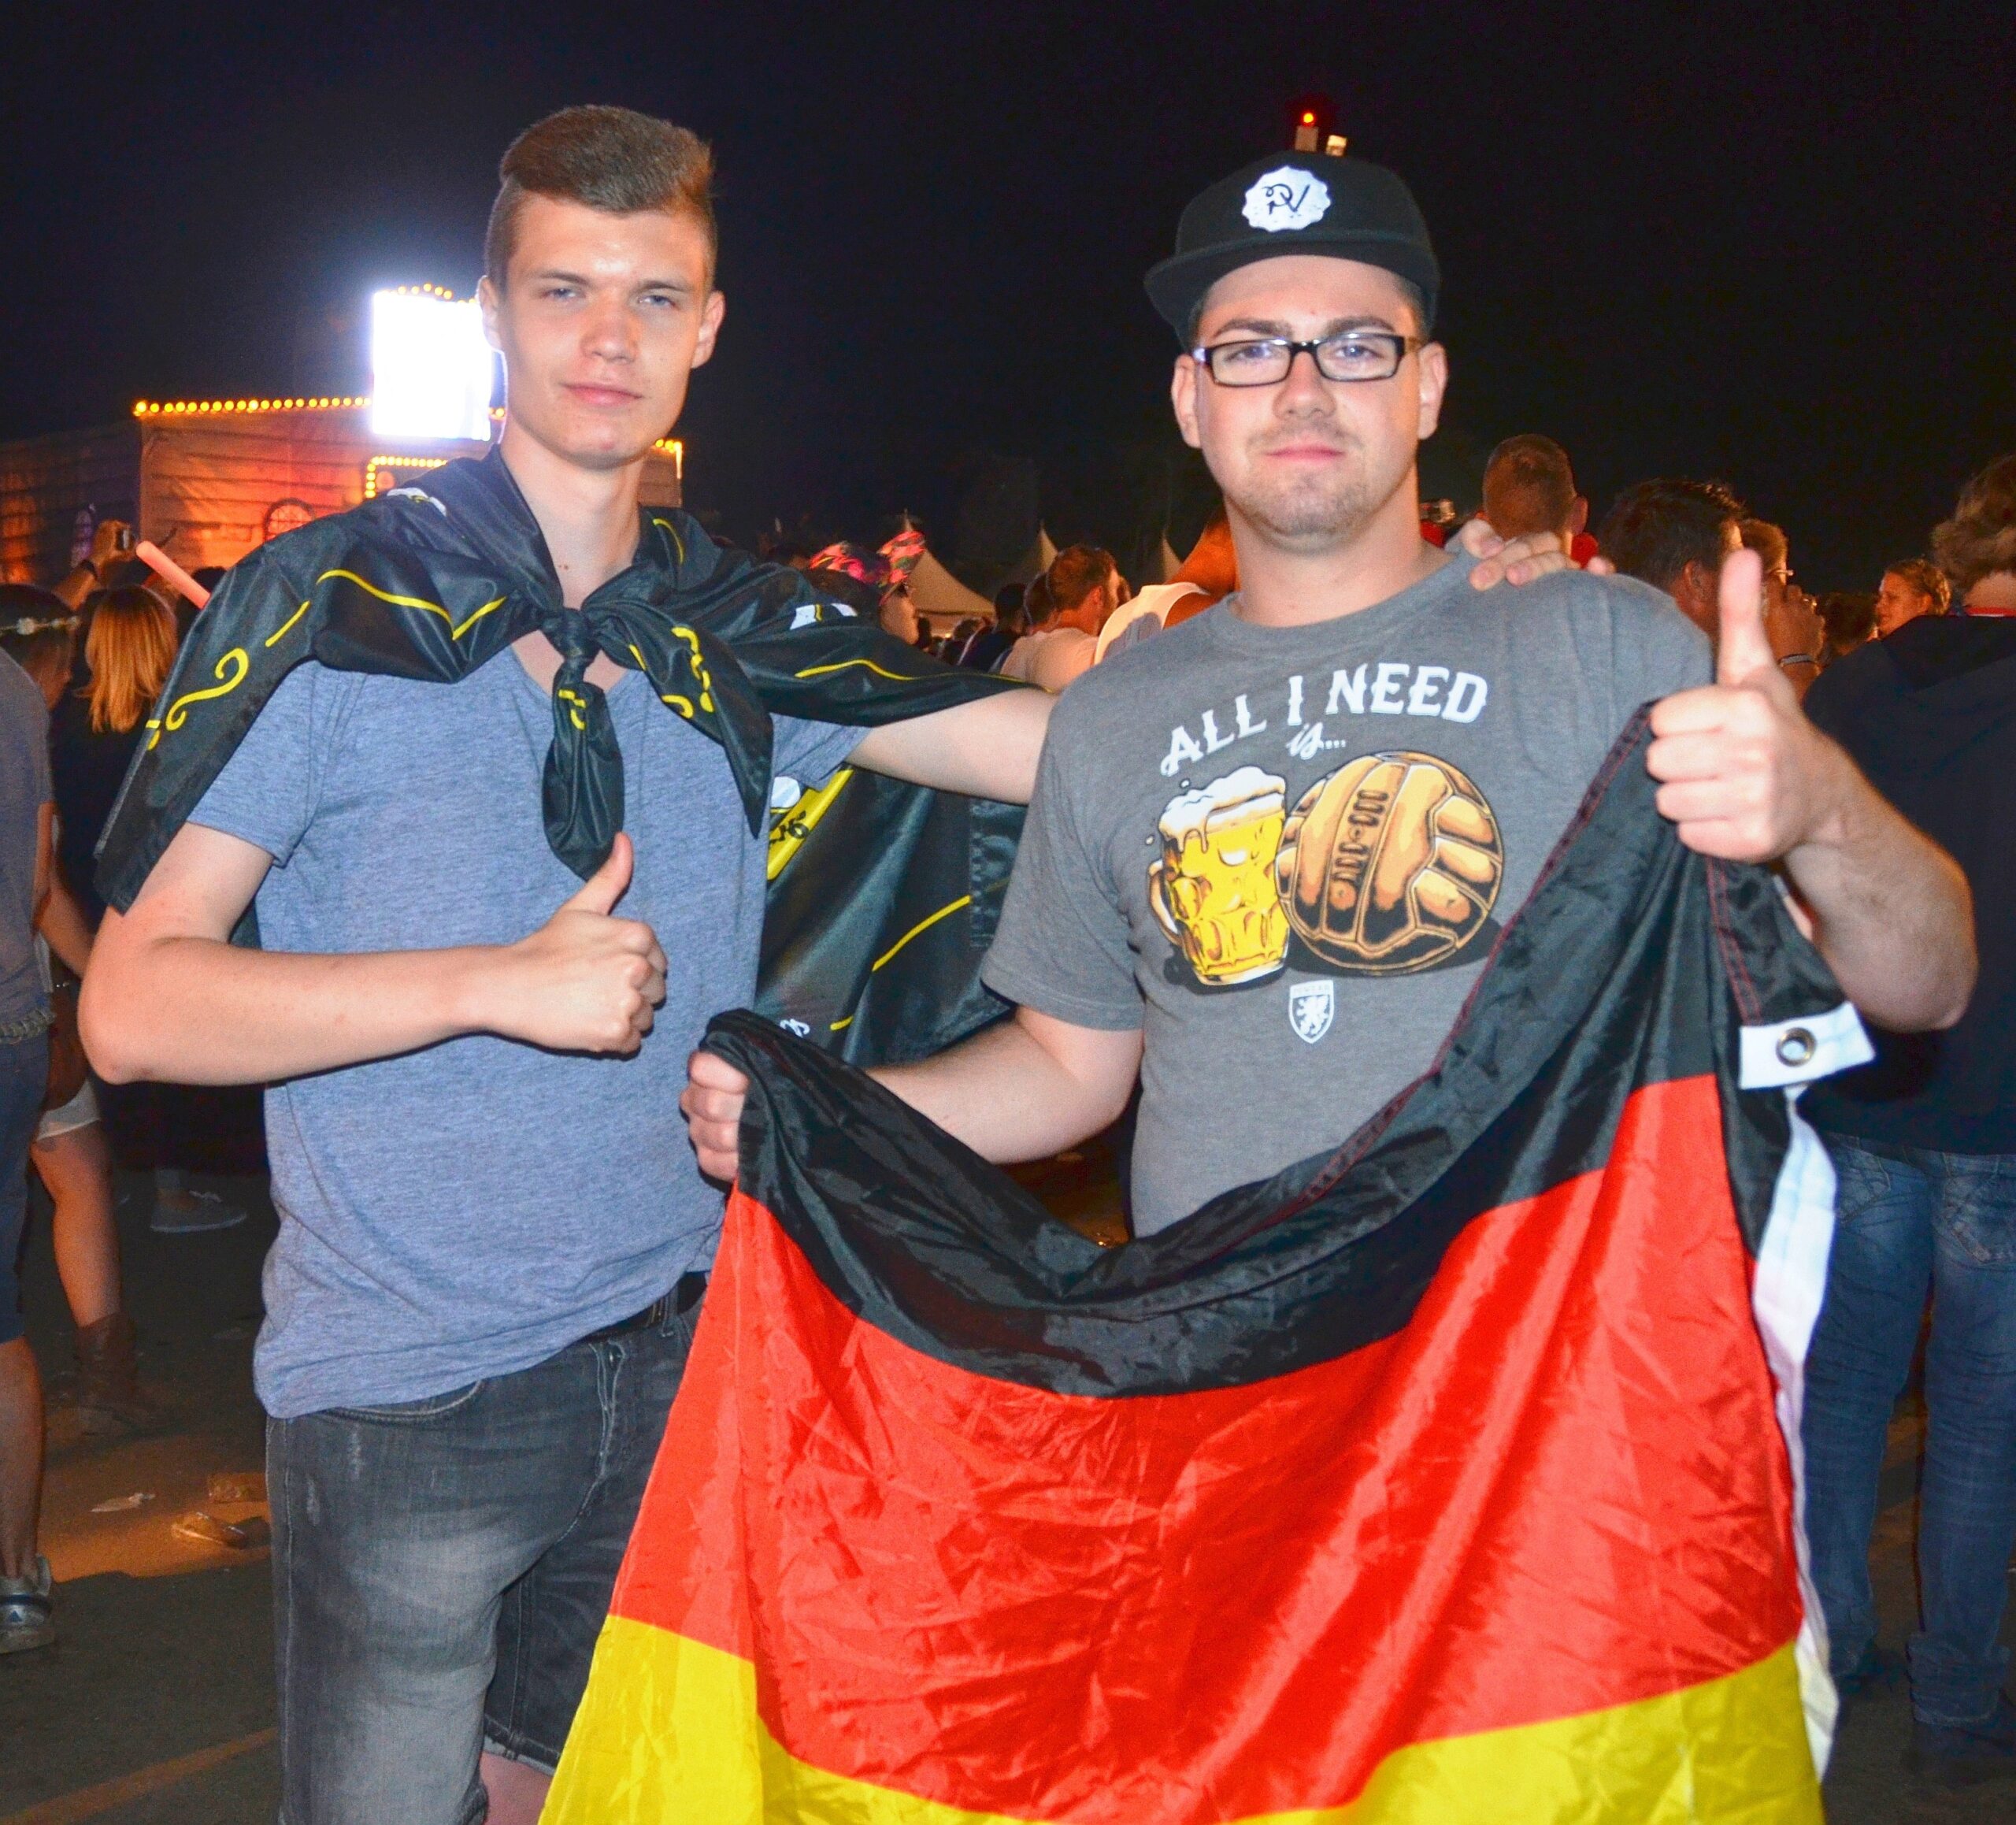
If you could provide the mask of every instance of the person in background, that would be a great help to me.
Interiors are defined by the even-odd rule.
[[[1866,592],[1829,592],[1818,599],[1816,607],[1823,632],[1823,642],[1818,658],[1823,671],[1840,658],[1876,637],[1876,597]]]
[[[1892,565],[1885,569],[1876,599],[1875,613],[1877,633],[1886,638],[1913,620],[1925,616],[1944,616],[1947,611],[1950,598],[1949,581],[1937,565],[1922,558],[1911,558]]]
[[[53,1203],[52,1241],[59,1275],[74,1326],[77,1376],[67,1400],[87,1434],[131,1431],[146,1417],[138,1391],[135,1331],[123,1299],[111,1161],[94,1087],[87,1077],[72,1097],[42,1112],[30,1158]],[[72,670],[75,619],[54,594],[14,584],[0,587],[0,646],[36,684],[48,708],[54,712],[69,686]],[[50,953],[80,979],[87,966],[91,940],[91,924],[65,883],[61,866],[53,870],[37,927],[44,989],[50,989]],[[60,808],[54,844],[61,854]]]
[[[133,529],[128,522],[109,517],[100,520],[94,529],[90,553],[56,584],[52,593],[71,611],[80,610],[88,596],[106,587],[109,581],[132,565]]]
[[[1623,575],[1637,578],[1670,595],[1686,616],[1714,640],[1718,632],[1718,582],[1725,558],[1743,547],[1740,525],[1745,515],[1741,502],[1721,482],[1663,478],[1640,483],[1619,495],[1598,534],[1601,554]]]
[[[1551,439],[1529,432],[1504,440],[1494,449],[1487,463],[1483,481],[1483,516],[1495,532],[1508,540],[1539,533],[1552,534],[1578,565],[1586,563],[1586,555],[1575,556],[1575,541],[1584,535],[1588,514],[1588,500],[1577,491],[1567,452]]]
[[[2003,1689],[2010,1654],[1999,1641],[2016,1526],[2016,854],[2008,835],[2016,825],[2016,456],[1974,479],[1933,545],[1964,606],[1959,615],[1924,613],[1829,667],[1807,698],[1807,714],[1844,747],[1879,792],[1954,855],[1971,886],[1981,973],[1960,1022],[1943,1033],[1901,1035],[1874,1030],[1875,1060],[1809,1090],[1800,1107],[1824,1137],[1838,1175],[1837,1219],[1825,1296],[1807,1363],[1804,1417],[1807,1534],[1837,1682],[1847,1696],[1895,1679],[1895,1659],[1880,1652],[1868,1560],[1889,1421],[1918,1349],[1929,1297],[1932,1322],[1924,1361],[1927,1426],[1917,1541],[1920,1618],[1907,1651],[1914,1722],[1910,1763],[1922,1776],[1944,1786],[2016,1776],[2016,1709]]]
[[[43,1400],[35,1359],[24,1335],[17,1265],[26,1211],[26,1169],[46,1085],[50,1009],[35,947],[35,930],[53,870],[54,803],[49,761],[47,713],[41,692],[12,658],[0,655],[0,1656],[45,1646],[54,1639],[51,1574],[37,1540],[43,1452]]]
[[[135,751],[145,734],[145,721],[172,667],[178,646],[175,616],[154,591],[130,587],[100,592],[86,603],[85,684],[59,700],[52,721],[52,761],[60,822],[57,855],[59,877],[74,889],[90,929],[95,930],[106,910],[94,888],[94,850]],[[213,1095],[161,1085],[119,1086],[107,1095],[106,1108],[114,1137],[153,1171],[156,1196],[149,1226],[159,1233],[187,1233],[232,1226],[246,1220],[246,1211],[214,1193],[191,1188],[180,1159],[183,1133],[215,1106]]]
[[[969,616],[958,621],[943,644],[939,655],[945,662],[956,666],[963,665],[965,654],[974,640],[979,636],[986,625],[978,616]]]
[[[1108,618],[1099,634],[1095,662],[1102,662],[1115,651],[1128,650],[1170,625],[1180,625],[1237,588],[1236,560],[1225,510],[1221,505],[1206,524],[1190,552],[1169,582],[1146,586]]]
[[[1818,673],[1822,632],[1814,599],[1796,584],[1789,563],[1787,536],[1777,525],[1753,517],[1742,520],[1739,530],[1744,547],[1758,554],[1763,572],[1766,633],[1780,667],[1801,697]]]
[[[1018,640],[1028,630],[1025,604],[1025,585],[1011,583],[1002,585],[994,598],[994,622],[975,636],[958,662],[964,667],[991,672],[997,670]]]
[[[926,636],[908,588],[908,576],[922,547],[921,535],[911,535],[917,539],[916,551],[910,554],[908,563],[898,564],[888,546],[880,551],[848,541],[838,542],[815,554],[806,569],[829,577],[849,579],[859,588],[853,592],[843,588],[835,592],[839,599],[862,612],[874,612],[884,631],[914,647],[925,647]]]
[[[1027,597],[1030,629],[998,668],[1002,675],[1058,692],[1091,666],[1096,658],[1098,633],[1121,600],[1124,586],[1111,554],[1099,548],[1077,543],[1059,552],[1042,578],[1040,594],[1033,584]]]

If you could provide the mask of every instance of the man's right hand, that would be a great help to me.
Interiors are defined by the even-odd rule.
[[[627,834],[618,833],[606,862],[537,932],[488,956],[480,989],[482,1006],[473,1026],[554,1051],[634,1054],[653,1026],[654,1009],[665,1000],[666,959],[650,927],[642,922],[613,917],[613,909],[631,884],[634,848]]]
[[[689,1059],[689,1082],[679,1104],[687,1121],[690,1135],[702,1174],[724,1182],[733,1182],[739,1169],[739,1126],[748,1087],[748,1077],[714,1053],[699,1049]]]

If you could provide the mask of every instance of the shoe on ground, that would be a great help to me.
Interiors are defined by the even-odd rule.
[[[1872,1643],[1865,1649],[1853,1668],[1836,1678],[1836,1691],[1844,1706],[1873,1699],[1880,1699],[1903,1691],[1907,1682],[1907,1666],[1903,1653],[1881,1649]]]
[[[199,1233],[232,1227],[246,1220],[246,1211],[214,1193],[200,1190],[159,1193],[148,1226],[155,1233],[172,1234]]]
[[[18,1578],[0,1577],[0,1656],[48,1646],[57,1638],[53,1617],[52,1576],[48,1560],[38,1554],[29,1576]]]
[[[1910,1771],[1930,1784],[1946,1787],[1965,1787],[2016,1775],[2016,1707],[2006,1694],[1999,1694],[1995,1710],[1980,1723],[1963,1727],[1937,1726],[1915,1719],[1906,1762]]]

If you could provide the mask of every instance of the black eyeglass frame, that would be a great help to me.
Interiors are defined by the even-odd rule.
[[[1425,346],[1425,339],[1385,331],[1349,330],[1316,340],[1299,341],[1280,337],[1244,338],[1189,350],[1191,358],[1209,374],[1214,384],[1236,389],[1282,384],[1291,376],[1296,358],[1307,352],[1320,377],[1333,384],[1375,384],[1395,377],[1405,358]],[[1288,366],[1276,379],[1258,380],[1228,380],[1220,375],[1213,358],[1225,351],[1263,347],[1279,347],[1288,351]],[[1392,365],[1384,373],[1376,375],[1334,375],[1324,367],[1319,351],[1326,347],[1345,342],[1386,344],[1392,354]]]

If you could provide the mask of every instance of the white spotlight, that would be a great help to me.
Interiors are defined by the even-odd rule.
[[[479,306],[474,300],[454,301],[415,290],[384,290],[372,295],[372,432],[381,439],[410,440],[488,440],[494,354],[484,338]]]

